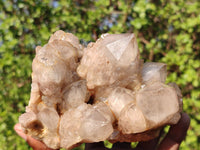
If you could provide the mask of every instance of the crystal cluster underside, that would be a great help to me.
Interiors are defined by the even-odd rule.
[[[94,43],[89,43],[86,48],[79,43],[79,39],[71,33],[66,33],[60,30],[54,33],[47,44],[42,47],[36,47],[36,55],[33,61],[32,66],[33,73],[32,74],[31,95],[29,104],[26,108],[26,112],[20,116],[19,121],[25,133],[37,139],[42,141],[49,147],[54,149],[61,148],[70,149],[82,143],[89,143],[107,140],[111,142],[125,142],[144,141],[152,139],[158,136],[160,128],[168,124],[176,124],[180,118],[180,113],[182,110],[182,98],[181,91],[175,83],[165,84],[166,74],[166,64],[153,62],[149,62],[143,63],[140,57],[135,35],[130,33],[124,34],[104,34]]]

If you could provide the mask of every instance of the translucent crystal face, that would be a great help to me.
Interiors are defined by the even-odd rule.
[[[131,102],[134,102],[135,100],[134,94],[129,90],[125,88],[123,88],[117,87],[119,88],[115,88],[109,95],[107,99],[108,103],[109,106],[116,118],[119,119],[119,116],[122,110],[125,106]]]
[[[36,46],[36,55],[33,61],[32,67],[33,71],[32,75],[31,96],[29,104],[26,108],[26,113],[22,114],[19,119],[23,129],[26,133],[43,142],[49,147],[54,149],[63,148],[70,149],[81,143],[88,142],[97,142],[107,140],[114,142],[124,142],[143,141],[152,139],[158,136],[159,128],[167,124],[176,124],[180,118],[180,114],[182,105],[182,97],[181,92],[177,85],[173,83],[165,86],[166,72],[166,64],[153,62],[145,63],[141,60],[135,36],[131,33],[123,34],[104,34],[94,43],[90,43],[84,50],[77,37],[70,33],[66,33],[60,30],[52,35],[48,43],[44,47]]]
[[[126,55],[123,53],[127,53],[128,51],[128,47],[130,42],[131,44],[131,40],[134,38],[134,34],[130,34],[128,35],[123,37],[122,35],[121,38],[118,40],[116,40],[112,42],[112,41],[106,45],[106,47],[111,53],[115,58],[118,62],[120,60],[123,55]],[[108,38],[109,38],[107,35],[106,39],[109,40]]]
[[[139,75],[139,64],[140,62],[139,57],[139,53],[138,48],[134,34],[118,34],[114,35],[110,34],[106,34],[108,35],[102,37],[95,43],[86,48],[84,51],[83,57],[82,57],[80,65],[78,67],[77,71],[78,73],[81,77],[86,79],[88,88],[93,89],[100,86],[115,84],[119,85],[124,86],[124,84],[128,84],[129,83],[123,79],[126,78],[131,78],[137,80],[135,76]]]
[[[145,83],[159,81],[165,83],[166,78],[167,74],[166,69],[166,64],[162,63],[148,62],[146,63],[144,63],[142,71],[142,76],[144,84]]]

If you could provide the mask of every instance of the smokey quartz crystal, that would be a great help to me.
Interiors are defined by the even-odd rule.
[[[82,143],[90,143],[108,140],[113,143],[118,142],[123,142],[146,141],[157,137],[161,128],[166,125],[176,124],[179,120],[182,109],[182,98],[181,91],[175,83],[164,84],[167,75],[165,63],[149,62],[144,63],[140,58],[139,51],[135,35],[131,33],[123,34],[104,34],[94,43],[89,43],[87,47],[83,47],[79,42],[78,38],[72,34],[60,30],[54,33],[47,44],[42,47],[36,47],[36,55],[32,64],[32,75],[31,94],[28,106],[26,108],[26,112],[19,117],[19,121],[25,133],[43,142],[49,147],[55,149],[62,148],[71,149]]]

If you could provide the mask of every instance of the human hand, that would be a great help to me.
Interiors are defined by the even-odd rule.
[[[171,126],[169,131],[166,136],[160,144],[158,146],[159,138],[154,139],[146,142],[140,142],[137,146],[136,148],[132,149],[130,145],[130,143],[116,143],[114,144],[112,149],[111,150],[156,150],[154,149],[161,150],[178,150],[181,143],[184,139],[186,136],[187,131],[190,123],[190,119],[188,115],[186,113],[182,113],[182,117],[181,118],[177,124]],[[20,136],[27,141],[28,144],[35,150],[53,150],[49,148],[45,145],[45,144],[23,133],[22,129],[20,124],[16,124],[14,128],[18,135]],[[94,143],[86,144],[85,149],[86,150],[108,150],[110,149],[105,148],[103,142],[98,142],[100,143]]]
[[[190,124],[190,120],[189,116],[185,113],[182,113],[181,119],[179,121],[176,125],[173,125],[171,126],[169,131],[166,136],[161,142],[159,145],[158,141],[159,143],[159,137],[149,141],[145,142],[140,142],[137,146],[136,148],[132,149],[130,143],[115,143],[112,148],[111,150],[178,150],[181,143],[185,138]],[[106,148],[105,149],[103,141],[98,143],[96,143],[86,144],[86,146],[85,150],[110,150]]]
[[[29,145],[29,146],[33,148],[33,150],[54,150],[50,148],[49,148],[43,143],[39,141],[24,133],[22,129],[20,124],[19,123],[15,125],[14,128],[14,129],[18,135],[26,141]]]

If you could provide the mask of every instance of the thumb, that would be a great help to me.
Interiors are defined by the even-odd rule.
[[[54,150],[49,148],[45,145],[45,144],[39,141],[24,133],[22,129],[20,124],[19,123],[15,125],[14,128],[14,129],[18,135],[26,141],[30,146],[31,148],[32,146],[33,150]]]

